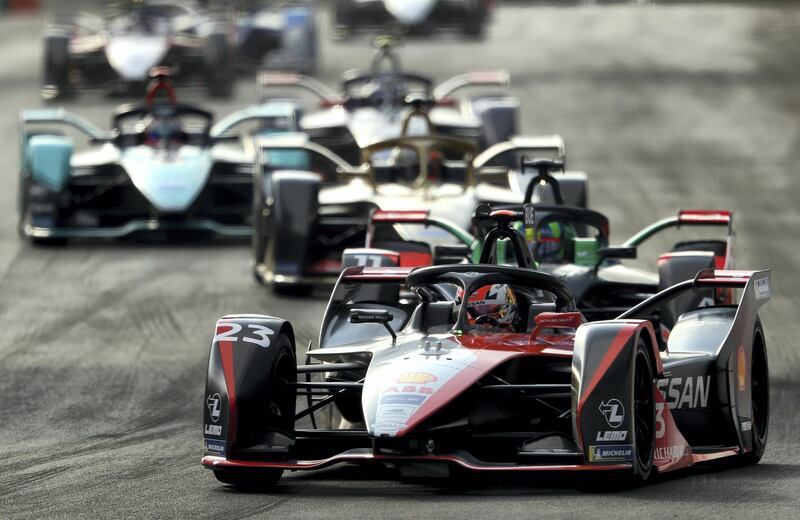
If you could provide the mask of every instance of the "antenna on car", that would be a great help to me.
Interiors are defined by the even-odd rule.
[[[481,222],[489,222],[494,224],[485,235],[479,263],[484,264],[492,263],[496,243],[500,240],[510,240],[519,267],[530,268],[536,268],[537,264],[526,244],[524,236],[511,225],[522,220],[526,227],[533,227],[535,215],[535,207],[531,204],[524,205],[522,212],[510,209],[503,209],[493,210],[489,203],[481,203],[475,208],[475,220],[479,228]]]
[[[523,173],[527,170],[532,169],[537,172],[537,176],[530,181],[527,187],[524,200],[524,204],[532,202],[533,193],[537,185],[538,186],[550,185],[551,186],[556,204],[564,206],[564,202],[557,179],[549,174],[553,171],[563,171],[564,165],[564,161],[547,159],[542,158],[530,159],[526,156],[522,156],[520,163],[520,172]]]

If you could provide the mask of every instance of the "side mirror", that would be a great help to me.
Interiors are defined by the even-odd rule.
[[[506,167],[498,166],[486,166],[477,170],[477,176],[478,180],[489,184],[506,185],[508,182],[509,169]]]
[[[387,310],[375,309],[351,309],[350,314],[350,322],[354,324],[365,323],[375,323],[383,325],[389,332],[393,339],[396,339],[396,335],[392,328],[388,325],[394,318],[393,314]]]
[[[365,179],[371,183],[372,183],[372,179],[370,173],[369,167],[365,165],[353,168],[349,168],[337,167],[336,173],[339,180],[347,180],[355,178],[360,178]]]
[[[471,258],[472,250],[469,246],[462,244],[456,245],[438,245],[434,246],[434,263],[438,265],[460,263],[462,260]]]
[[[633,246],[611,246],[600,248],[599,253],[600,259],[612,258],[621,259],[633,259],[637,258],[637,248]]]

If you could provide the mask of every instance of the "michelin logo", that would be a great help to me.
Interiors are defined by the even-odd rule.
[[[212,439],[204,439],[204,450],[207,455],[218,456],[225,456],[225,442],[223,441]]]
[[[629,461],[633,459],[633,445],[616,445],[594,446],[595,445],[589,447],[589,462],[608,461]]]

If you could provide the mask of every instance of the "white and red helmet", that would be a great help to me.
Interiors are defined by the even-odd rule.
[[[517,315],[517,307],[516,298],[511,288],[506,284],[495,284],[483,286],[472,292],[467,303],[467,319],[470,324],[476,324],[476,320],[482,316],[487,316],[487,324],[495,326],[508,327],[512,325]],[[459,290],[458,297],[459,301],[463,299],[463,290]]]

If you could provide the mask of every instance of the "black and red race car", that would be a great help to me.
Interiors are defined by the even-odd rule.
[[[344,270],[333,292],[322,323],[318,346],[307,351],[307,364],[299,364],[291,322],[263,315],[230,315],[218,320],[210,354],[204,402],[204,464],[221,482],[241,487],[274,484],[285,470],[311,470],[345,462],[394,464],[402,475],[444,474],[453,468],[478,472],[547,471],[608,472],[637,480],[725,456],[741,463],[758,463],[766,446],[769,414],[769,397],[766,342],[758,311],[770,297],[770,272],[708,269],[653,296],[611,320],[587,323],[566,284],[556,276],[526,268],[479,264],[461,264],[416,268],[351,267]],[[739,304],[689,309],[676,320],[666,345],[660,346],[654,328],[659,309],[680,297],[710,288],[741,288]],[[500,293],[505,299],[501,322],[480,309]],[[299,427],[310,418],[311,428]]]

